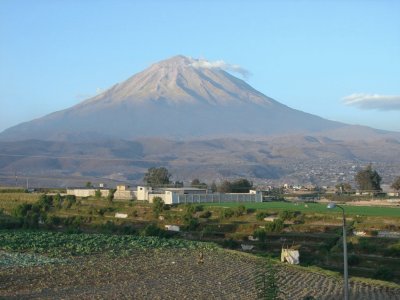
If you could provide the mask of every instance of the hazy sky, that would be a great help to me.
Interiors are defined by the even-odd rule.
[[[71,106],[125,79],[147,67],[152,63],[179,54],[238,65],[252,74],[245,80],[261,92],[291,107],[333,120],[391,130],[400,130],[400,1],[393,0],[359,1],[344,0],[328,1],[217,1],[182,1],[56,0],[0,0],[0,130]]]

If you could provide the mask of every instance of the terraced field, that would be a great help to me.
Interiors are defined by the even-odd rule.
[[[168,249],[136,249],[128,255],[116,255],[102,254],[71,257],[65,261],[26,265],[12,264],[2,265],[0,269],[0,298],[19,299],[119,299],[123,298],[136,299],[257,299],[256,275],[263,259],[251,255],[219,249],[202,250]],[[342,294],[340,278],[307,271],[301,268],[278,264],[276,268],[276,276],[282,299],[302,299],[309,295],[317,299],[340,299]],[[351,299],[400,299],[400,290],[399,286],[387,287],[357,282],[351,282]],[[204,253],[204,263],[198,263],[199,250]]]

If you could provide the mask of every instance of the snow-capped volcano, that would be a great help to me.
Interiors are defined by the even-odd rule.
[[[144,104],[147,102],[164,102],[168,104],[201,104],[224,105],[249,103],[247,104],[269,105],[278,103],[254,89],[243,81],[229,74],[221,68],[213,66],[205,60],[194,59],[183,56],[176,56],[152,65],[147,69],[133,76],[127,80],[114,86],[107,91],[81,104],[84,105],[92,105],[96,103],[119,103]]]
[[[253,88],[244,81],[234,76],[222,68],[204,60],[180,56],[176,56],[151,65],[150,67],[94,97],[86,100],[70,108],[50,114],[41,118],[12,127],[0,134],[0,139],[5,140],[41,139],[49,140],[115,138],[132,139],[151,136],[173,138],[186,138],[216,136],[260,136],[274,134],[313,133],[345,127],[345,124],[331,121],[290,108],[266,96]]]

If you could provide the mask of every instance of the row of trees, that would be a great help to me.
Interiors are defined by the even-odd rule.
[[[148,186],[155,187],[171,186],[172,185],[175,187],[179,187],[183,186],[183,182],[178,182],[172,183],[171,180],[172,175],[169,172],[165,167],[161,167],[157,168],[153,167],[148,169],[147,173],[144,176],[143,180]],[[213,192],[217,191],[223,193],[248,193],[253,186],[252,182],[251,182],[246,179],[237,179],[239,180],[231,181],[225,180],[219,185],[217,185],[213,182],[210,187]],[[191,181],[191,187],[206,189],[208,188],[208,185],[196,178]]]
[[[365,169],[358,171],[354,178],[358,189],[372,191],[380,191],[382,178],[377,171],[372,168],[372,165],[368,165]],[[153,187],[156,187],[172,185],[176,187],[182,187],[184,183],[180,182],[171,183],[171,178],[172,176],[165,167],[161,167],[157,168],[153,167],[149,168],[143,179],[146,184]],[[230,193],[248,193],[254,184],[246,179],[237,179],[239,180],[231,181],[225,180],[219,185],[217,185],[213,182],[210,187],[213,192]],[[197,178],[191,181],[191,186],[204,189],[208,188],[208,185]],[[341,183],[335,186],[340,192],[348,192],[352,190],[350,183]],[[396,190],[400,190],[400,176],[395,179],[391,187]]]
[[[358,171],[354,178],[356,183],[359,190],[370,191],[382,191],[381,186],[382,178],[377,171],[373,169],[370,163],[365,169]],[[352,186],[348,183],[341,183],[336,185],[336,189],[341,192],[348,192],[352,191]],[[394,189],[398,191],[400,190],[400,175],[394,181],[391,186]]]

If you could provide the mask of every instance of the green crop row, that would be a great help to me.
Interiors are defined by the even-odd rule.
[[[148,237],[125,235],[87,234],[71,234],[56,232],[39,231],[17,230],[0,230],[0,249],[7,251],[29,251],[42,254],[43,253],[53,257],[68,255],[87,255],[99,253],[128,253],[132,250],[143,249],[141,250],[152,249],[176,248],[183,249],[215,249],[218,247],[211,243],[206,243],[169,238]]]

